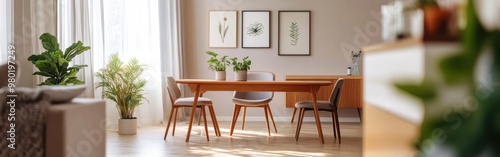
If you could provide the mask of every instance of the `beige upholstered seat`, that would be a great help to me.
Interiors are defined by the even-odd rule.
[[[189,97],[181,98],[181,92],[176,82],[173,77],[167,77],[167,83],[168,87],[167,87],[172,106],[168,122],[164,136],[164,140],[166,139],[172,118],[173,116],[174,118],[172,136],[174,136],[176,123],[176,119],[178,110],[178,108],[183,107],[187,107],[191,108],[193,106],[194,102],[194,97]],[[197,102],[197,106],[196,107],[201,109],[200,116],[203,116],[204,120],[205,131],[206,135],[207,141],[209,141],[209,137],[208,132],[205,108],[206,105],[209,109],[210,115],[213,123],[214,129],[216,136],[220,136],[220,132],[211,100],[207,98],[199,97]]]
[[[340,98],[342,88],[344,79],[340,77],[336,82],[334,87],[331,93],[329,101],[317,101],[317,106],[319,111],[326,111],[331,112],[332,116],[333,127],[334,135],[335,139],[338,135],[339,143],[341,143],[340,126],[339,127],[338,114],[337,109]],[[297,141],[298,140],[303,119],[306,110],[314,110],[313,106],[313,102],[309,100],[305,101],[301,101],[296,103],[295,105],[295,109],[299,109],[299,118],[295,137]]]
[[[270,129],[269,127],[268,112],[270,116],[274,126],[275,131],[277,132],[276,126],[273,118],[271,110],[269,106],[269,102],[273,99],[274,93],[272,92],[243,92],[235,91],[234,95],[232,100],[235,105],[230,133],[232,136],[234,129],[235,125],[241,108],[243,107],[243,114],[242,129],[244,129],[245,118],[246,114],[246,107],[260,107],[264,108],[265,115],[268,132],[269,137],[270,135]],[[275,81],[275,76],[272,72],[249,71],[247,75],[247,81]]]

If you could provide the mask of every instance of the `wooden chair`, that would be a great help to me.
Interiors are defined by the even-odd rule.
[[[339,139],[339,143],[341,143],[340,127],[338,119],[338,114],[337,110],[341,94],[344,79],[340,77],[336,82],[334,87],[331,93],[329,101],[317,101],[317,106],[319,111],[326,111],[331,112],[333,125],[334,137]],[[299,136],[304,116],[305,112],[305,111],[309,111],[314,110],[312,101],[308,100],[306,101],[301,101],[296,103],[295,106],[296,109],[299,109],[299,114],[296,133],[295,137],[298,142],[298,140]]]
[[[269,102],[273,99],[274,92],[243,92],[235,91],[234,95],[232,100],[235,105],[231,126],[230,131],[230,135],[232,136],[236,122],[238,118],[241,108],[243,108],[243,112],[242,131],[244,127],[246,112],[246,107],[260,107],[264,109],[268,133],[270,137],[270,129],[269,125],[268,114],[269,114],[273,123],[276,134],[277,130],[271,110],[269,106]],[[269,72],[253,71],[249,71],[247,75],[247,80],[252,81],[252,80],[267,81],[275,81],[275,76],[273,73]]]
[[[191,108],[194,103],[194,97],[189,97],[181,98],[181,92],[175,81],[173,77],[167,77],[167,83],[168,87],[167,87],[172,106],[172,111],[171,109],[170,114],[166,128],[164,136],[164,140],[166,139],[172,118],[174,116],[174,121],[173,125],[172,136],[174,136],[176,123],[177,113],[179,108],[184,107]],[[203,97],[199,97],[197,103],[196,107],[201,109],[200,113],[200,117],[203,116],[206,136],[207,141],[209,141],[209,137],[205,109],[206,105],[209,109],[210,115],[213,123],[214,129],[216,136],[221,136],[220,130],[218,124],[214,110],[212,100]]]

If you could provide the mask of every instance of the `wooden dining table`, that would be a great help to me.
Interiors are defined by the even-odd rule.
[[[194,94],[194,103],[191,112],[187,133],[186,142],[189,142],[191,131],[197,104],[198,98],[204,93],[208,91],[262,91],[285,92],[307,92],[311,94],[313,103],[315,119],[319,137],[322,144],[324,144],[324,140],[318,110],[317,104],[316,103],[317,99],[316,95],[319,90],[321,86],[328,86],[333,83],[329,81],[223,81],[204,79],[180,79],[176,81],[179,84],[186,84]]]

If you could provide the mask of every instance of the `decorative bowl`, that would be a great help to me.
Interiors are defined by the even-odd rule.
[[[50,96],[53,103],[58,103],[67,102],[71,100],[81,94],[85,90],[87,86],[85,85],[56,85],[54,86],[40,86],[39,89],[46,94]]]

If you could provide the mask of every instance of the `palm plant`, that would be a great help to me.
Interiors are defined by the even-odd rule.
[[[99,70],[96,75],[100,80],[100,82],[96,83],[96,88],[103,88],[102,94],[103,98],[107,98],[115,102],[118,111],[121,119],[136,119],[133,115],[136,107],[138,107],[143,99],[147,101],[143,88],[146,84],[148,82],[144,79],[138,78],[146,69],[145,65],[141,65],[137,59],[132,58],[125,66],[123,60],[122,62],[116,53],[110,56],[109,61],[105,68]]]

